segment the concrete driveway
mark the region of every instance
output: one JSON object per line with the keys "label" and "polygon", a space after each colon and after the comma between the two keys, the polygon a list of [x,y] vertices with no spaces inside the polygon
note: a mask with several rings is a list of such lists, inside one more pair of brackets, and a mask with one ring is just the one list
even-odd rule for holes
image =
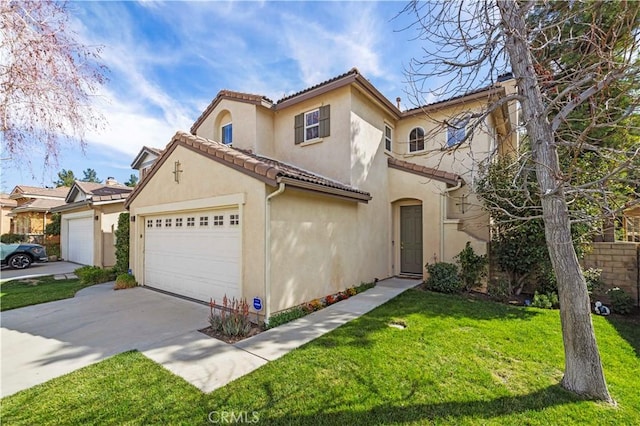
{"label": "concrete driveway", "polygon": [[3,266],[0,272],[0,281],[3,282],[15,279],[24,278],[30,278],[49,275],[72,273],[76,269],[82,266],[71,262],[60,261],[58,262],[33,263],[29,268],[21,270],[17,270],[6,267]]}
{"label": "concrete driveway", "polygon": [[[151,348],[162,348],[165,342],[174,342],[179,338],[207,326],[208,306],[169,296],[142,287],[117,291],[112,290],[113,283],[106,283],[82,289],[74,298],[7,311],[0,314],[1,397],[9,395],[125,351],[136,349],[141,351]],[[172,354],[165,351],[163,356],[171,358]]]}

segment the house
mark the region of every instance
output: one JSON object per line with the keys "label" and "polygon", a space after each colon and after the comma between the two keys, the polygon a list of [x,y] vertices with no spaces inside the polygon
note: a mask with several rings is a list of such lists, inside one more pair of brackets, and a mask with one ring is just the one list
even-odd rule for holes
{"label": "house", "polygon": [[[515,149],[518,143],[510,124],[516,122],[516,110],[505,105],[487,114],[479,127],[468,130],[464,121],[467,111],[482,112],[489,101],[507,95],[513,88],[512,81],[503,81],[468,94],[403,112],[385,97],[356,69],[275,102],[263,96],[222,90],[193,124],[190,133],[178,131],[124,204],[131,212],[130,266],[140,284],[202,301],[240,296],[255,301],[256,312],[268,318],[272,313],[342,290],[352,285],[398,275],[423,277],[427,262],[452,261],[469,240],[477,251],[484,252],[489,238],[488,217],[473,200],[470,188],[478,172],[476,160]],[[465,139],[467,129],[472,136],[472,143]]]}
{"label": "house", "polygon": [[138,176],[139,180],[142,180],[146,175],[155,161],[162,153],[162,149],[155,148],[151,147],[144,146],[137,155],[131,165],[131,168],[138,171],[139,175]]}
{"label": "house", "polygon": [[17,206],[16,200],[11,199],[9,195],[10,194],[2,193],[0,195],[0,235],[11,233],[12,227],[12,217],[10,216],[12,209]]}
{"label": "house", "polygon": [[114,232],[117,228],[118,220],[120,213],[125,212],[124,202],[134,188],[118,184],[113,178],[108,178],[104,184],[76,181],[69,191],[64,204],[57,207],[51,211],[61,214],[61,231],[60,239],[61,257],[65,260],[81,264],[103,267],[110,267],[116,264],[115,251],[115,237]]}
{"label": "house", "polygon": [[25,235],[28,241],[43,243],[46,225],[51,221],[52,209],[64,203],[65,198],[69,190],[69,187],[46,188],[18,185],[12,191],[8,197],[16,202],[16,206],[9,215],[12,219],[12,224],[11,233]]}

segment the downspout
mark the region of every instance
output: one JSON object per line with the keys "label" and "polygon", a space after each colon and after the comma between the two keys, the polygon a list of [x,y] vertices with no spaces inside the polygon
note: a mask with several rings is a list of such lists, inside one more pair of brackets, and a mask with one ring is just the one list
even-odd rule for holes
{"label": "downspout", "polygon": [[277,190],[269,195],[265,198],[265,244],[264,259],[265,263],[264,268],[265,298],[265,324],[267,324],[270,316],[271,290],[271,258],[270,254],[271,244],[271,224],[270,203],[271,199],[281,194],[285,191],[285,183],[280,182]]}
{"label": "downspout", "polygon": [[441,225],[440,248],[440,262],[444,262],[444,254],[445,246],[444,242],[445,232],[446,207],[446,200],[448,193],[452,192],[461,188],[462,184],[462,180],[459,179],[457,185],[453,187],[449,188],[445,188],[441,194]]}

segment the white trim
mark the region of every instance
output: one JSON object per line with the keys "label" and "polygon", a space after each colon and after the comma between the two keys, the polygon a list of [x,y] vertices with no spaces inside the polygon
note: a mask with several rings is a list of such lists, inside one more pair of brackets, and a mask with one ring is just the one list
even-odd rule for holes
{"label": "white trim", "polygon": [[[393,134],[395,130],[393,125],[392,125],[385,120],[383,123],[383,136],[384,152],[389,153],[393,152]],[[390,149],[386,149],[386,139],[387,141],[386,130],[388,127],[391,131],[390,140]]]}
{"label": "white trim", "polygon": [[199,199],[179,202],[161,204],[131,209],[137,215],[148,215],[156,213],[173,212],[190,210],[209,209],[213,209],[228,206],[235,206],[245,204],[246,194],[244,193],[233,194]]}
{"label": "white trim", "polygon": [[93,217],[94,213],[93,209],[89,209],[91,210],[86,210],[81,212],[71,213],[67,213],[61,212],[61,219],[65,220],[82,218],[89,217]]}

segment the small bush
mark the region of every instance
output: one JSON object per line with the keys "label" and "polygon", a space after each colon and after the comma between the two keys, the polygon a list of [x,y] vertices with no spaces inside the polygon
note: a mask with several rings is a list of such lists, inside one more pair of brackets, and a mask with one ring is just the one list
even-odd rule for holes
{"label": "small bush", "polygon": [[26,241],[26,236],[22,234],[17,234],[5,233],[7,234],[3,234],[0,236],[0,240],[2,243],[11,244],[18,243]]}
{"label": "small bush", "polygon": [[511,288],[508,280],[504,278],[497,279],[491,279],[487,286],[487,292],[490,298],[495,301],[504,302],[508,301],[511,294]]}
{"label": "small bush", "polygon": [[444,262],[437,262],[433,264],[427,264],[426,267],[429,277],[425,283],[427,288],[430,290],[443,293],[460,293],[464,290],[464,285],[459,276],[459,271],[457,265]]}
{"label": "small bush", "polygon": [[616,287],[608,290],[606,295],[608,296],[612,306],[612,311],[619,314],[626,315],[631,313],[633,309],[634,303],[633,298],[629,295],[621,288]]}
{"label": "small bush", "polygon": [[328,306],[333,304],[337,302],[338,300],[336,296],[332,295],[329,295],[325,297],[325,306]]}
{"label": "small bush", "polygon": [[78,277],[83,284],[97,284],[111,281],[115,279],[115,272],[111,269],[103,269],[99,267],[93,266],[82,266],[84,267],[77,268],[74,272]]}
{"label": "small bush", "polygon": [[114,287],[115,290],[131,288],[138,286],[134,276],[127,273],[123,274],[117,275]]}
{"label": "small bush", "polygon": [[352,287],[346,290],[346,291],[349,297],[354,296],[359,293],[357,291],[354,287]]}
{"label": "small bush", "polygon": [[249,318],[249,306],[244,297],[238,300],[233,297],[230,301],[225,295],[223,299],[223,303],[222,307],[216,305],[215,300],[210,300],[210,308],[209,323],[214,330],[220,331],[229,337],[243,337],[249,334],[251,330],[251,322]]}
{"label": "small bush", "polygon": [[591,296],[592,294],[601,292],[603,290],[604,284],[601,278],[602,269],[590,268],[583,271],[583,274],[585,278],[589,295]]}
{"label": "small bush", "polygon": [[558,295],[554,292],[546,294],[542,293],[535,292],[533,300],[531,306],[539,308],[548,309],[552,309],[558,307],[559,304]]}
{"label": "small bush", "polygon": [[306,316],[308,313],[303,308],[298,306],[275,314],[269,318],[268,322],[267,329],[270,329],[282,325],[299,318]]}
{"label": "small bush", "polygon": [[464,284],[464,290],[467,291],[479,284],[481,279],[483,279],[487,274],[488,259],[486,255],[477,255],[471,246],[470,242],[467,242],[465,247],[455,258],[460,267],[460,277]]}
{"label": "small bush", "polygon": [[55,256],[60,257],[61,254],[60,245],[59,243],[47,243],[44,245],[45,249],[48,256]]}

